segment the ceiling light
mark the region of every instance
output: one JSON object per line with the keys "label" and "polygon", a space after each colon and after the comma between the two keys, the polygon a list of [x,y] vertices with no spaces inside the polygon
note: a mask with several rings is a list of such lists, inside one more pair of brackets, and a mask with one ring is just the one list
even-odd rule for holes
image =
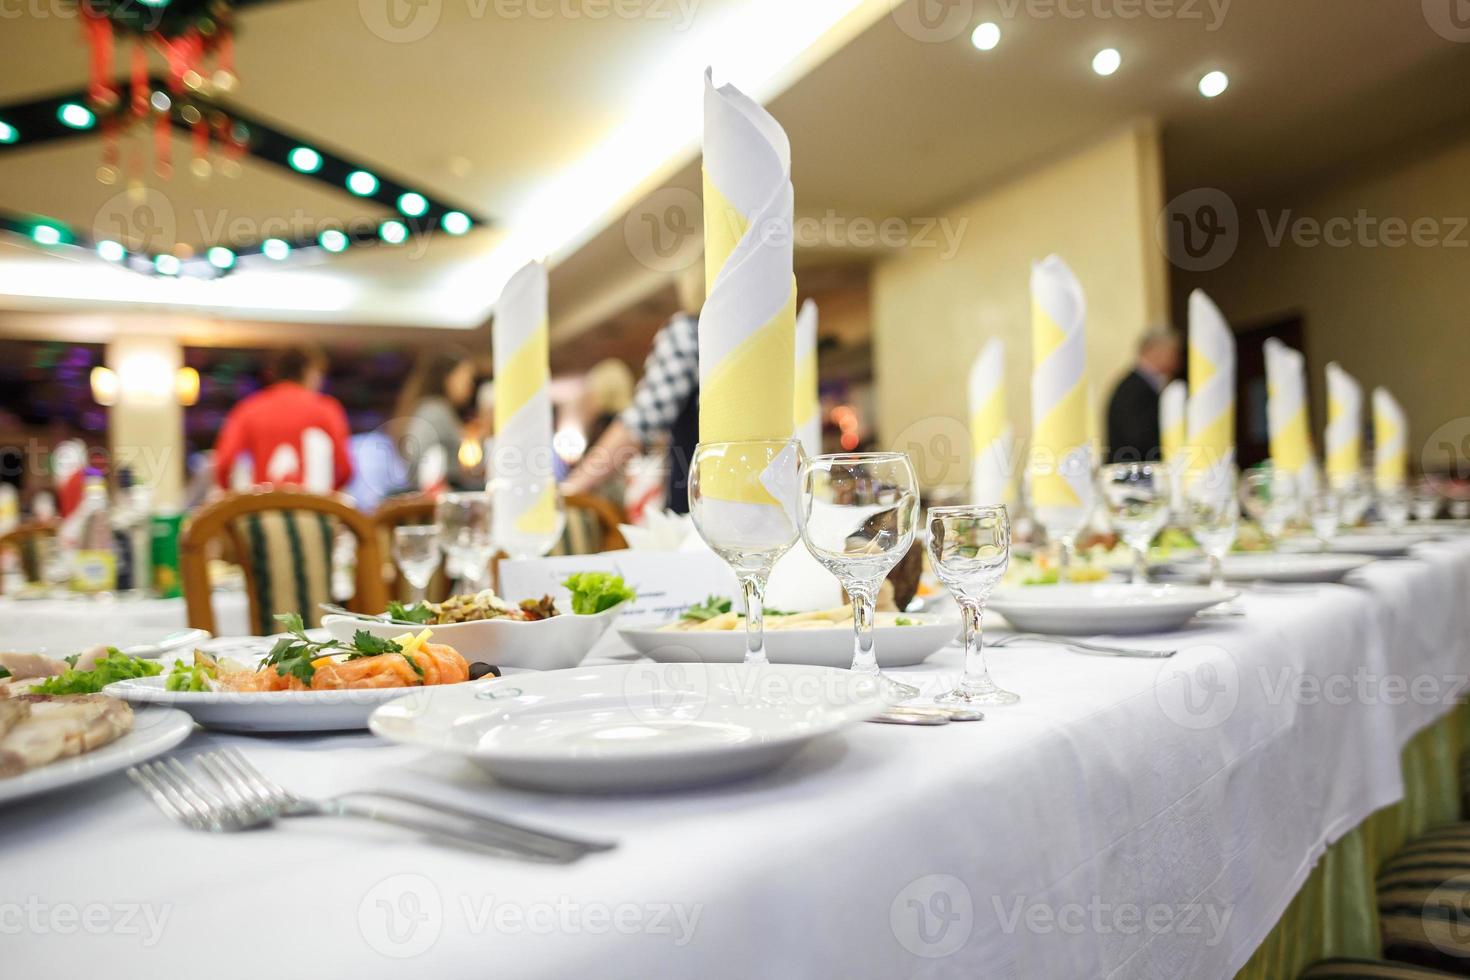
{"label": "ceiling light", "polygon": [[1199,84],[1199,91],[1205,98],[1213,98],[1224,92],[1229,84],[1229,78],[1223,71],[1215,70],[1208,73],[1201,78]]}
{"label": "ceiling light", "polygon": [[211,265],[220,270],[227,270],[235,264],[236,256],[232,250],[222,246],[215,246],[208,249],[207,258]]}
{"label": "ceiling light", "polygon": [[397,207],[405,215],[411,217],[420,217],[428,210],[428,202],[422,195],[414,192],[406,192],[398,198]]}
{"label": "ceiling light", "polygon": [[0,144],[9,144],[17,141],[19,137],[19,132],[15,127],[5,122],[0,121]]}
{"label": "ceiling light", "polygon": [[123,261],[126,257],[126,250],[119,242],[108,240],[101,240],[96,243],[96,251],[99,256],[106,261],[115,263]]}
{"label": "ceiling light", "polygon": [[162,91],[154,91],[150,97],[150,104],[157,112],[166,112],[172,107],[172,101],[168,95]]}
{"label": "ceiling light", "polygon": [[1121,65],[1121,56],[1118,50],[1113,48],[1105,48],[1096,53],[1092,61],[1092,67],[1095,73],[1105,77],[1114,74]]}
{"label": "ceiling light", "polygon": [[88,108],[76,103],[68,102],[62,104],[57,111],[57,117],[65,125],[71,128],[82,130],[89,129],[95,124],[95,116]]}
{"label": "ceiling light", "polygon": [[276,261],[282,261],[289,257],[292,248],[286,241],[276,238],[266,239],[262,244],[263,254],[269,259]]}
{"label": "ceiling light", "polygon": [[983,51],[990,51],[998,45],[1001,37],[1000,26],[993,22],[984,22],[977,26],[972,33],[971,42],[976,49]]}
{"label": "ceiling light", "polygon": [[155,256],[153,265],[156,271],[160,274],[166,276],[177,276],[181,268],[181,263],[177,256],[165,253]]}
{"label": "ceiling light", "polygon": [[31,236],[36,243],[47,246],[60,244],[63,236],[60,228],[49,224],[42,223],[34,226],[31,232]]}
{"label": "ceiling light", "polygon": [[452,235],[462,235],[470,230],[472,223],[469,217],[460,211],[451,211],[444,214],[441,220],[442,229]]}
{"label": "ceiling light", "polygon": [[348,247],[349,241],[347,237],[341,230],[329,229],[320,234],[318,241],[322,248],[333,253],[340,253]]}
{"label": "ceiling light", "polygon": [[379,181],[373,174],[362,170],[355,170],[348,175],[346,182],[347,188],[354,194],[365,197],[373,194],[378,190]]}
{"label": "ceiling light", "polygon": [[403,243],[408,238],[408,229],[402,222],[395,220],[390,220],[383,223],[379,229],[379,236],[384,242],[394,245]]}
{"label": "ceiling light", "polygon": [[303,146],[298,146],[291,150],[288,156],[288,162],[291,167],[299,172],[308,174],[317,172],[322,167],[322,157],[316,150]]}

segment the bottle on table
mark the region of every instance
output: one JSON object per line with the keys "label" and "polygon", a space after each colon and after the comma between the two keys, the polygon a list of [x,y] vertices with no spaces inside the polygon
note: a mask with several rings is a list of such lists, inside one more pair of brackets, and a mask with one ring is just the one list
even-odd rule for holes
{"label": "bottle on table", "polygon": [[71,564],[73,589],[78,592],[93,593],[110,591],[116,588],[117,572],[116,556],[106,483],[99,470],[89,469],[84,478],[82,500],[77,512],[75,548]]}

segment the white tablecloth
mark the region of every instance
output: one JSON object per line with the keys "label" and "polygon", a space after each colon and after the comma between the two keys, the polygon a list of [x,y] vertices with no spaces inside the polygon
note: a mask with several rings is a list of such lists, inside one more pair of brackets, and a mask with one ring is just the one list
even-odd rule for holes
{"label": "white tablecloth", "polygon": [[[1248,960],[1330,842],[1403,793],[1397,754],[1407,738],[1448,711],[1470,665],[1470,543],[1425,545],[1414,560],[1378,562],[1345,584],[1246,595],[1247,618],[1213,622],[1164,639],[1184,649],[1165,662],[1082,656],[1051,647],[1013,647],[990,654],[994,676],[1024,699],[979,723],[930,728],[864,725],[813,746],[771,777],[693,792],[611,800],[547,796],[497,787],[468,765],[360,736],[255,739],[196,733],[187,748],[234,742],[280,782],[309,795],[377,785],[426,792],[622,842],[620,848],[567,867],[532,866],[457,852],[356,822],[294,821],[275,831],[215,837],[175,829],[121,778],[0,812],[0,926],[8,975],[75,975],[104,966],[109,977],[209,976],[494,977],[1069,977],[1228,978]],[[952,648],[906,674],[930,684],[953,683],[960,655]]]}
{"label": "white tablecloth", "polygon": [[[109,641],[108,636],[127,632],[131,642],[139,642],[138,636],[152,632],[162,633],[186,628],[187,614],[183,598],[76,597],[21,599],[0,597],[0,650],[41,650],[64,655]],[[244,591],[219,589],[213,596],[217,636],[251,635],[247,601]]]}

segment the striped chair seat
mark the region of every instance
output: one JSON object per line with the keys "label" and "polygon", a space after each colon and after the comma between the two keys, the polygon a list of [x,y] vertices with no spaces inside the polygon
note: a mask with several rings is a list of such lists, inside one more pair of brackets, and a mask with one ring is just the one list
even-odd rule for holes
{"label": "striped chair seat", "polygon": [[1434,827],[1405,846],[1382,866],[1377,877],[1377,898],[1385,956],[1393,959],[1470,977],[1470,822]]}
{"label": "striped chair seat", "polygon": [[585,555],[596,554],[604,550],[604,529],[598,514],[589,509],[578,507],[565,508],[566,524],[561,538],[551,551],[550,555]]}
{"label": "striped chair seat", "polygon": [[328,514],[305,510],[275,510],[245,513],[234,520],[230,526],[256,600],[252,605],[253,627],[260,636],[281,632],[274,617],[279,614],[299,613],[308,627],[319,626],[323,615],[317,603],[331,601],[332,553],[339,522]]}
{"label": "striped chair seat", "polygon": [[1336,958],[1318,962],[1301,974],[1299,980],[1441,980],[1455,975],[1394,962],[1360,959]]}

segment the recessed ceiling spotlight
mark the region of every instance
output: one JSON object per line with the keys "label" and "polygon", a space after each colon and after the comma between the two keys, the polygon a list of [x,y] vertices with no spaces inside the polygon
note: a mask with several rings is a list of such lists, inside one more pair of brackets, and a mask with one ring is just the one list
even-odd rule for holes
{"label": "recessed ceiling spotlight", "polygon": [[116,263],[123,261],[126,257],[126,250],[119,242],[108,240],[102,240],[96,243],[96,251],[99,256],[106,261]]}
{"label": "recessed ceiling spotlight", "polygon": [[207,258],[211,265],[222,271],[230,268],[235,264],[236,256],[232,250],[222,246],[215,246],[208,249]]}
{"label": "recessed ceiling spotlight", "polygon": [[980,24],[972,31],[971,42],[975,48],[982,51],[990,51],[998,45],[1001,35],[1000,27],[996,23],[987,21]]}
{"label": "recessed ceiling spotlight", "polygon": [[1092,68],[1097,75],[1106,77],[1115,73],[1121,65],[1121,54],[1116,48],[1105,48],[1096,53],[1092,61]]}
{"label": "recessed ceiling spotlight", "polygon": [[1229,78],[1223,71],[1215,70],[1204,75],[1199,82],[1199,91],[1205,98],[1213,98],[1221,94],[1228,88]]}
{"label": "recessed ceiling spotlight", "polygon": [[321,155],[315,150],[309,147],[299,146],[292,149],[288,155],[288,162],[291,167],[301,173],[314,173],[319,170],[322,164]]}
{"label": "recessed ceiling spotlight", "polygon": [[421,217],[428,209],[428,202],[422,195],[414,192],[406,192],[399,197],[397,201],[398,209],[408,217]]}
{"label": "recessed ceiling spotlight", "polygon": [[181,262],[175,255],[164,253],[154,257],[154,267],[157,272],[166,276],[177,276],[181,269]]}
{"label": "recessed ceiling spotlight", "polygon": [[328,229],[320,235],[318,241],[322,248],[333,253],[340,253],[348,247],[349,241],[347,237],[342,231],[335,229]]}
{"label": "recessed ceiling spotlight", "polygon": [[61,230],[56,226],[42,223],[35,225],[32,229],[31,236],[36,243],[46,246],[61,244],[62,238]]}
{"label": "recessed ceiling spotlight", "polygon": [[456,211],[451,211],[444,214],[441,220],[441,226],[443,230],[452,235],[463,235],[469,231],[472,223],[470,218],[462,212]]}
{"label": "recessed ceiling spotlight", "polygon": [[290,244],[279,238],[265,239],[262,245],[263,254],[269,259],[276,261],[282,261],[289,257],[291,250]]}
{"label": "recessed ceiling spotlight", "polygon": [[379,235],[386,244],[397,245],[402,243],[408,238],[408,229],[402,222],[395,220],[390,220],[380,224]]}
{"label": "recessed ceiling spotlight", "polygon": [[19,137],[19,132],[15,127],[5,122],[0,121],[0,144],[9,144],[17,141]]}
{"label": "recessed ceiling spotlight", "polygon": [[62,123],[70,128],[82,130],[89,129],[95,124],[95,116],[88,108],[76,103],[68,102],[58,106],[57,117]]}
{"label": "recessed ceiling spotlight", "polygon": [[378,190],[379,181],[373,174],[362,170],[356,170],[347,175],[346,186],[351,192],[359,196],[370,196]]}

